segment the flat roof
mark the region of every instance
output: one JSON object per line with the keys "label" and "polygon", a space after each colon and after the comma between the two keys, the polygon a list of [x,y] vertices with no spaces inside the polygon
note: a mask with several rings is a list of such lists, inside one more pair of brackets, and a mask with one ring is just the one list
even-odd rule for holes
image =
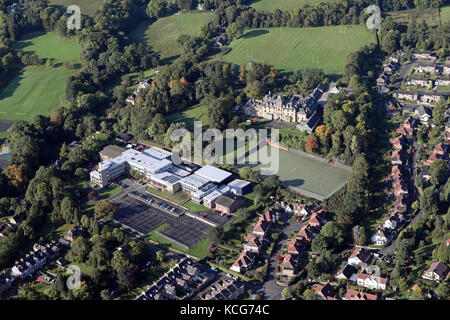
{"label": "flat roof", "polygon": [[164,159],[162,160],[158,160],[142,152],[137,151],[133,149],[127,149],[121,156],[114,159],[111,161],[115,164],[119,164],[127,161],[130,165],[152,172],[156,172],[165,168],[171,166],[172,162],[168,160]]}
{"label": "flat roof", "polygon": [[209,180],[195,174],[194,174],[185,177],[180,180],[180,182],[181,184],[190,186],[196,189],[198,189],[210,182]]}
{"label": "flat roof", "polygon": [[173,185],[177,183],[178,183],[181,178],[178,176],[166,171],[152,176],[151,179],[164,184],[169,185]]}
{"label": "flat roof", "polygon": [[217,190],[216,190],[212,192],[203,198],[203,199],[209,201],[213,201],[215,200],[220,196],[224,194],[221,191]]}
{"label": "flat roof", "polygon": [[210,165],[205,165],[205,166],[195,172],[195,174],[211,181],[215,182],[220,183],[228,178],[232,175],[231,173],[221,169],[214,167]]}
{"label": "flat roof", "polygon": [[191,174],[190,172],[180,168],[176,166],[172,166],[172,167],[169,171],[174,174],[181,177],[185,177]]}
{"label": "flat roof", "polygon": [[251,184],[251,182],[244,180],[240,179],[236,179],[234,180],[228,184],[228,186],[233,187],[244,188],[246,186]]}
{"label": "flat roof", "polygon": [[144,150],[144,153],[158,160],[166,159],[172,155],[172,153],[168,151],[158,147],[153,146],[151,148]]}
{"label": "flat roof", "polygon": [[100,155],[109,157],[110,158],[115,158],[120,156],[125,150],[125,149],[120,147],[116,145],[109,145],[105,147],[100,151]]}

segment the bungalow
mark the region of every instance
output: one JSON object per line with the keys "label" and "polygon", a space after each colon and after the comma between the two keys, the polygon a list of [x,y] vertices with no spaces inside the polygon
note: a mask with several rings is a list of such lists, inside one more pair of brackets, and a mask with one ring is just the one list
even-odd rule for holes
{"label": "bungalow", "polygon": [[366,264],[370,262],[372,258],[372,255],[370,251],[363,248],[356,247],[348,259],[348,265],[353,266],[357,266],[361,264],[366,263]]}
{"label": "bungalow", "polygon": [[357,285],[360,286],[368,288],[374,290],[385,290],[388,281],[387,278],[383,278],[383,277],[372,274],[368,274],[364,272],[359,272],[357,278]]}
{"label": "bungalow", "polygon": [[244,251],[232,265],[230,268],[230,270],[240,273],[245,272],[245,271],[250,269],[252,266],[255,260],[255,256],[248,252]]}
{"label": "bungalow", "polygon": [[379,227],[377,231],[371,238],[372,243],[376,244],[377,245],[383,245],[389,242],[389,238],[390,238],[387,232],[384,230],[380,228]]}
{"label": "bungalow", "polygon": [[320,284],[315,286],[315,294],[321,298],[325,300],[336,300],[336,291],[334,287],[328,283],[324,284],[326,285],[320,285]]}
{"label": "bungalow", "polygon": [[433,262],[430,266],[424,273],[422,276],[422,278],[433,281],[436,281],[445,280],[449,272],[449,268],[443,263],[438,261],[437,262]]}
{"label": "bungalow", "polygon": [[293,276],[296,272],[296,260],[293,255],[289,254],[285,255],[281,265],[281,273],[284,275]]}
{"label": "bungalow", "polygon": [[259,254],[262,244],[258,237],[251,233],[250,233],[246,236],[245,240],[247,241],[244,245],[244,251],[247,251]]}
{"label": "bungalow", "polygon": [[360,291],[349,289],[348,289],[345,295],[342,299],[345,300],[359,300],[363,301],[372,300],[378,300],[377,295],[367,293]]}

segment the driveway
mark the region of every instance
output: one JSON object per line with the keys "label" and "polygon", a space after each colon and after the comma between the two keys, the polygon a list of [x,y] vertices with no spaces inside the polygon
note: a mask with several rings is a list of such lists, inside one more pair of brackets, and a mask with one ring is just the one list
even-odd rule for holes
{"label": "driveway", "polygon": [[279,240],[276,245],[271,256],[269,261],[268,274],[264,283],[258,292],[254,293],[261,293],[265,300],[281,300],[282,298],[281,294],[284,287],[279,286],[275,281],[276,266],[277,266],[276,256],[281,253],[281,249],[286,241],[289,241],[289,237],[294,231],[298,231],[302,227],[302,223],[299,221],[294,221],[286,226],[280,235]]}

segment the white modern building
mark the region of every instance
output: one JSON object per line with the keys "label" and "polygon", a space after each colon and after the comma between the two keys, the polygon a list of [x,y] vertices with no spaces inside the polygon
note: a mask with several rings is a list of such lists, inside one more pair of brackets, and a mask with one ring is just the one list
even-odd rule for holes
{"label": "white modern building", "polygon": [[149,178],[153,175],[169,170],[172,166],[172,161],[165,159],[170,156],[170,154],[165,156],[155,146],[142,152],[137,151],[133,149],[129,149],[125,151],[119,156],[109,161],[101,162],[98,170],[95,170],[90,173],[91,181],[97,184],[102,188],[109,184],[112,180],[127,172],[130,170],[134,170]]}

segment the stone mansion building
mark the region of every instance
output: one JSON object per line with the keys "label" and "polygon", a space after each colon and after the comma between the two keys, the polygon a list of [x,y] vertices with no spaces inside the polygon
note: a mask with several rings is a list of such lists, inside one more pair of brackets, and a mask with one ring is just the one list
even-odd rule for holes
{"label": "stone mansion building", "polygon": [[290,98],[270,92],[260,100],[256,99],[249,100],[245,105],[241,107],[241,111],[245,114],[272,120],[277,120],[286,122],[303,123],[309,123],[311,119],[318,119],[312,125],[317,125],[319,118],[316,114],[318,107],[323,106],[326,102],[330,93],[338,93],[339,91],[335,86],[323,85],[319,85],[310,95],[306,96],[298,95],[294,95]]}

